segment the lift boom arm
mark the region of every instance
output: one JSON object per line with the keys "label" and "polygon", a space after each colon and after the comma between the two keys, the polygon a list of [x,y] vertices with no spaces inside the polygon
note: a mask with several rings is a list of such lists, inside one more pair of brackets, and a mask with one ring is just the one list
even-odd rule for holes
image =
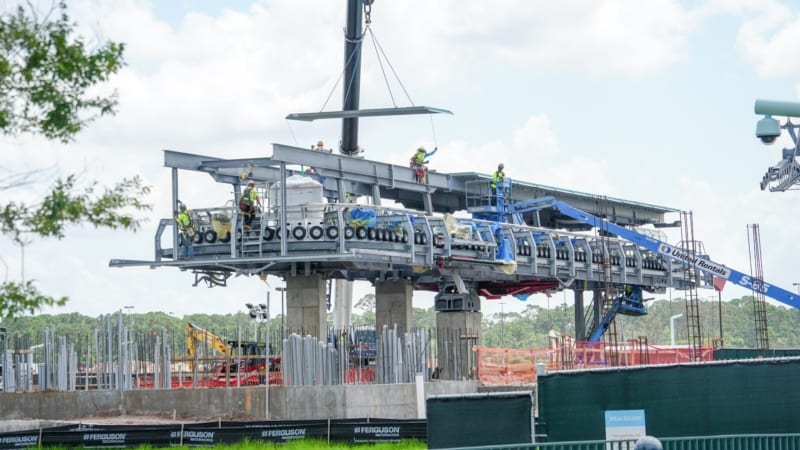
{"label": "lift boom arm", "polygon": [[232,353],[232,347],[221,338],[206,330],[192,323],[185,324],[187,355],[192,365],[196,352],[196,346],[198,342],[204,342],[216,351],[228,357],[230,357]]}
{"label": "lift boom arm", "polygon": [[712,261],[692,254],[680,248],[620,226],[582,211],[552,197],[544,197],[536,200],[526,201],[524,205],[513,205],[509,208],[514,212],[519,212],[524,206],[524,210],[534,210],[552,208],[565,215],[594,227],[604,230],[649,250],[694,267],[702,271],[760,293],[789,306],[800,309],[800,296],[796,294],[748,275]]}

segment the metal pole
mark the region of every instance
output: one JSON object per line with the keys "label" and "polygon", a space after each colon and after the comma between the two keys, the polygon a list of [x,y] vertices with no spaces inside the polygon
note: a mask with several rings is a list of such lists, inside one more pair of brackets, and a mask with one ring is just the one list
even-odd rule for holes
{"label": "metal pole", "polygon": [[501,310],[501,348],[505,348],[504,341],[504,312],[503,307],[505,303],[504,302],[500,302]]}
{"label": "metal pole", "polygon": [[285,326],[286,318],[284,306],[284,294],[286,290],[286,287],[277,287],[275,289],[281,293],[281,337],[282,339],[286,337],[285,330]]}
{"label": "metal pole", "polygon": [[24,286],[25,283],[25,243],[21,241],[20,240],[21,254],[21,281]]}
{"label": "metal pole", "polygon": [[[344,62],[343,99],[343,110],[358,110],[360,97],[361,48],[362,28],[362,0],[348,0]],[[342,138],[340,146],[340,152],[345,155],[353,155],[358,153],[358,117],[342,119]]]}
{"label": "metal pole", "polygon": [[674,321],[678,318],[682,317],[683,315],[682,313],[670,317],[670,321],[671,341],[671,345],[675,347],[675,332]]}
{"label": "metal pole", "polygon": [[720,344],[719,342],[720,347],[723,347],[723,334],[722,311],[722,300],[721,291],[718,291],[718,297],[719,329],[719,334]]}
{"label": "metal pole", "polygon": [[271,354],[269,346],[269,320],[270,316],[269,312],[270,302],[270,292],[267,290],[267,304],[265,322],[265,373],[266,377],[265,400],[265,420],[269,420],[269,396],[270,380],[271,358]]}

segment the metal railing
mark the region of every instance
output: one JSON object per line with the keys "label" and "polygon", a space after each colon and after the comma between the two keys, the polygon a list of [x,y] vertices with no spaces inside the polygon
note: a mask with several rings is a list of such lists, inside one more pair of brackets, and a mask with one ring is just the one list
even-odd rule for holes
{"label": "metal railing", "polygon": [[[787,450],[800,448],[800,434],[794,433],[790,434],[754,434],[730,435],[658,438],[664,450]],[[450,450],[587,450],[634,450],[636,441],[598,441],[549,442],[525,444],[467,447],[450,448]]]}

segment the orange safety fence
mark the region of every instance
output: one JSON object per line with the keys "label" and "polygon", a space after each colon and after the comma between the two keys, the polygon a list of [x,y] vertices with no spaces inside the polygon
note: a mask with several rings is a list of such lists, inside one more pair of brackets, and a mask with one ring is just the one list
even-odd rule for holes
{"label": "orange safety fence", "polygon": [[481,347],[475,347],[477,366],[477,377],[483,385],[529,384],[536,382],[536,363],[549,359],[550,350],[524,349],[504,349]]}
{"label": "orange safety fence", "polygon": [[[693,362],[691,346],[655,346],[633,341],[615,344],[600,342],[575,341],[570,339],[564,339],[563,343],[547,349],[506,349],[482,347],[475,347],[476,357],[476,372],[478,380],[484,385],[505,385],[528,384],[536,382],[537,364],[549,371],[559,371],[579,369],[685,363]],[[702,346],[699,350],[697,361],[713,361],[713,346]]]}

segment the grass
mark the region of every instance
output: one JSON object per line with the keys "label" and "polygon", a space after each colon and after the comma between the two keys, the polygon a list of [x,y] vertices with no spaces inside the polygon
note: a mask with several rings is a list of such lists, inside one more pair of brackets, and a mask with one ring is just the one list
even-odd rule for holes
{"label": "grass", "polygon": [[426,443],[421,441],[403,441],[399,443],[352,444],[328,442],[323,440],[314,440],[307,439],[303,440],[286,441],[286,443],[277,444],[254,441],[243,442],[238,445],[214,447],[223,450],[244,450],[256,448],[262,449],[267,448],[271,448],[285,450],[303,450],[326,449],[342,450],[356,448],[374,450],[418,450],[427,449]]}

